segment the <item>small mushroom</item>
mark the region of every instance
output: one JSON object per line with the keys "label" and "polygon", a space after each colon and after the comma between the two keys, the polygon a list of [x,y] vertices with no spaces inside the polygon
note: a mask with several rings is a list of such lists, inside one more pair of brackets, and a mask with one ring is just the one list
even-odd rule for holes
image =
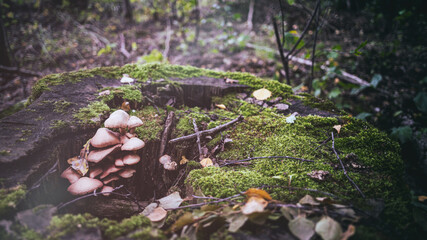
{"label": "small mushroom", "polygon": [[123,178],[129,178],[133,176],[136,171],[135,169],[130,168],[126,168],[122,170],[117,174]]}
{"label": "small mushroom", "polygon": [[66,179],[72,184],[80,179],[82,176],[71,168],[72,167],[68,167],[61,175],[61,177]]}
{"label": "small mushroom", "polygon": [[140,157],[136,154],[129,154],[125,156],[124,155],[123,162],[126,165],[132,165],[136,164],[140,161]]}
{"label": "small mushroom", "polygon": [[134,137],[132,138],[124,144],[123,145],[121,148],[122,151],[135,151],[140,149],[144,147],[145,145],[145,144],[141,139]]}
{"label": "small mushroom", "polygon": [[120,136],[120,143],[123,144],[124,144],[130,140],[130,138],[131,138],[134,136],[130,137],[126,136],[129,134],[127,133],[124,135]]}
{"label": "small mushroom", "polygon": [[103,171],[102,167],[96,166],[91,168],[90,167],[90,172],[89,176],[90,178],[94,178],[101,174]]}
{"label": "small mushroom", "polygon": [[115,166],[120,167],[126,166],[125,165],[122,158],[121,157],[114,160],[116,161],[114,162]]}
{"label": "small mushroom", "polygon": [[172,171],[177,169],[177,163],[175,162],[171,162],[167,163],[163,165],[164,167],[164,169],[171,171]]}
{"label": "small mushroom", "polygon": [[100,178],[102,179],[106,177],[111,173],[114,173],[119,171],[123,168],[116,167],[114,164],[110,164],[112,165],[107,166],[104,171],[101,175]]}
{"label": "small mushroom", "polygon": [[120,179],[117,175],[113,174],[110,175],[104,179],[103,178],[103,183],[106,184],[111,183],[109,182],[115,181]]}
{"label": "small mushroom", "polygon": [[110,186],[104,185],[102,189],[101,188],[101,193],[102,191],[104,196],[109,196],[114,189],[114,188]]}
{"label": "small mushroom", "polygon": [[100,162],[102,160],[110,154],[119,149],[120,149],[121,145],[120,143],[109,148],[103,149],[97,149],[90,151],[89,155],[88,156],[87,161],[91,162],[96,163]]}
{"label": "small mushroom", "polygon": [[136,127],[138,127],[142,125],[143,125],[143,123],[141,119],[135,116],[131,116],[128,121],[127,124],[128,130],[129,128],[129,133],[132,134],[134,133]]}
{"label": "small mushroom", "polygon": [[170,163],[171,161],[171,157],[168,155],[164,155],[159,158],[159,162],[163,165],[167,163]]}
{"label": "small mushroom", "polygon": [[94,136],[90,141],[92,146],[98,148],[102,148],[120,143],[119,134],[110,130],[106,128],[99,128]]}
{"label": "small mushroom", "polygon": [[97,189],[103,186],[103,184],[101,181],[87,177],[81,177],[80,179],[69,186],[67,190],[73,195],[83,195],[92,192]]}
{"label": "small mushroom", "polygon": [[127,123],[129,119],[129,114],[122,110],[118,110],[114,112],[109,116],[109,118],[104,122],[104,126],[108,128],[119,128],[120,130],[120,134],[123,135],[126,133],[125,130],[127,126]]}

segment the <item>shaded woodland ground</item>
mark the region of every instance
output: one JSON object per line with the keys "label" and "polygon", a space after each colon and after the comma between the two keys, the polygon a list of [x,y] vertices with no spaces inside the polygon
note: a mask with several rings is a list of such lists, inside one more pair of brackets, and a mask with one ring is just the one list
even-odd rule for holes
{"label": "shaded woodland ground", "polygon": [[[5,34],[6,49],[2,49],[0,77],[0,103],[1,117],[23,107],[34,83],[42,75],[106,66],[123,65],[128,63],[163,62],[226,71],[249,72],[259,77],[287,81],[286,73],[295,92],[310,92],[316,96],[330,99],[336,103],[337,107],[368,121],[387,132],[401,143],[403,158],[407,166],[406,181],[413,191],[414,200],[423,212],[427,206],[417,200],[416,196],[427,195],[427,186],[423,184],[427,171],[427,133],[426,128],[427,118],[426,29],[427,23],[422,1],[320,1],[318,15],[313,14],[317,8],[315,1],[275,1],[150,1],[81,1],[77,4],[70,1],[1,1],[2,26]],[[284,62],[278,52],[273,20],[278,22],[279,36],[282,40],[284,52],[288,52],[296,46],[292,55],[299,58]],[[315,48],[315,65],[312,70],[313,45]],[[351,74],[346,79],[344,72]],[[297,41],[304,34],[301,42]],[[284,66],[288,64],[288,72]]]}

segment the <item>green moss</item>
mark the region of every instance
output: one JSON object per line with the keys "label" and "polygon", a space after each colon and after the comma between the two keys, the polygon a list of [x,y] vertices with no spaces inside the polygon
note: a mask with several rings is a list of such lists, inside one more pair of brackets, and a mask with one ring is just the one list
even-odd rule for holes
{"label": "green moss", "polygon": [[21,101],[5,109],[0,112],[0,119],[13,114],[25,108],[25,104],[26,100],[22,101]]}
{"label": "green moss", "polygon": [[110,111],[110,109],[107,104],[104,103],[100,101],[95,101],[91,103],[86,107],[81,108],[78,112],[73,115],[73,117],[79,120],[79,122],[84,123],[95,123],[100,121],[99,116],[105,113]]}
{"label": "green moss", "polygon": [[[152,106],[147,106],[131,114],[137,116],[143,121],[143,125],[134,129],[137,136],[145,141],[149,141],[159,139],[161,135],[163,128],[163,123],[166,113],[163,109],[159,109],[159,112],[157,112],[157,109]],[[159,114],[160,111],[160,116]]]}
{"label": "green moss", "polygon": [[327,99],[325,99],[317,98],[310,94],[306,93],[301,93],[300,95],[304,104],[304,105],[319,109],[320,110],[331,112],[337,114],[343,115],[347,115],[347,113],[338,109],[333,102]]}
{"label": "green moss", "polygon": [[21,200],[25,197],[26,193],[26,189],[24,185],[19,185],[15,187],[8,189],[0,189],[0,218],[2,218],[10,214],[14,211],[16,206],[20,200]]}
{"label": "green moss", "polygon": [[112,87],[104,88],[100,91],[110,90],[110,94],[98,97],[101,99],[105,102],[108,102],[114,99],[115,96],[122,98],[123,100],[137,102],[139,103],[142,102],[142,94],[140,90],[137,86],[133,85],[124,85],[119,87],[113,88]]}
{"label": "green moss", "polygon": [[146,230],[146,228],[151,226],[150,220],[144,216],[140,215],[130,217],[125,219],[120,222],[114,220],[106,219],[101,219],[94,217],[89,214],[82,214],[74,215],[70,214],[66,214],[62,216],[54,216],[48,229],[49,231],[49,239],[57,239],[74,232],[83,227],[88,228],[99,228],[101,231],[105,239],[115,239],[121,236],[124,236],[129,233],[138,229]]}
{"label": "green moss", "polygon": [[50,128],[53,129],[62,129],[70,126],[70,122],[65,121],[61,120],[53,120],[51,124],[50,123]]}
{"label": "green moss", "polygon": [[149,227],[146,227],[144,228],[135,232],[131,234],[129,234],[129,238],[134,239],[145,240],[149,240],[154,239],[152,240],[161,239],[167,239],[165,235],[158,229],[153,228]]}
{"label": "green moss", "polygon": [[72,103],[64,100],[61,100],[54,102],[54,112],[59,113],[64,113],[66,112],[68,107],[69,107],[74,103]]}
{"label": "green moss", "polygon": [[1,150],[0,153],[1,156],[5,156],[10,155],[10,152],[12,151],[8,150]]}

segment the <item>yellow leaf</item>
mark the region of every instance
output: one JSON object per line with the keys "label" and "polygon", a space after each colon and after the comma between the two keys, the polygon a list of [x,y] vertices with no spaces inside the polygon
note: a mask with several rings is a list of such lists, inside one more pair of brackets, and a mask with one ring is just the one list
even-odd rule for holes
{"label": "yellow leaf", "polygon": [[200,163],[201,164],[203,168],[211,166],[213,166],[213,163],[211,159],[209,158],[205,158],[201,160]]}
{"label": "yellow leaf", "polygon": [[260,197],[266,200],[272,200],[272,197],[265,191],[261,189],[253,188],[249,188],[244,194],[250,198],[251,197]]}
{"label": "yellow leaf", "polygon": [[180,161],[180,165],[182,165],[186,164],[189,160],[184,156],[182,156],[182,159]]}
{"label": "yellow leaf", "polygon": [[427,200],[427,196],[418,196],[418,201],[423,202],[426,200]]}
{"label": "yellow leaf", "polygon": [[262,88],[260,89],[259,89],[253,92],[253,96],[258,100],[265,100],[269,98],[270,96],[271,98],[272,93],[268,89]]}
{"label": "yellow leaf", "polygon": [[158,222],[164,219],[167,215],[167,211],[165,210],[161,207],[158,207],[154,209],[147,217],[148,218],[153,222]]}
{"label": "yellow leaf", "polygon": [[246,215],[253,214],[251,213],[258,212],[263,212],[265,207],[269,204],[268,203],[264,198],[255,196],[254,197],[250,197],[246,203],[242,208],[242,213]]}
{"label": "yellow leaf", "polygon": [[67,161],[75,171],[77,171],[80,175],[84,176],[88,171],[89,169],[88,163],[86,158],[81,158],[80,156],[76,156],[76,157],[71,158],[67,160]]}
{"label": "yellow leaf", "polygon": [[121,109],[127,112],[130,111],[130,107],[129,102],[125,101],[124,101],[121,106]]}
{"label": "yellow leaf", "polygon": [[337,133],[340,133],[340,130],[342,126],[340,125],[334,125],[333,128],[337,130]]}
{"label": "yellow leaf", "polygon": [[226,106],[223,104],[215,104],[216,107],[222,109],[226,109]]}

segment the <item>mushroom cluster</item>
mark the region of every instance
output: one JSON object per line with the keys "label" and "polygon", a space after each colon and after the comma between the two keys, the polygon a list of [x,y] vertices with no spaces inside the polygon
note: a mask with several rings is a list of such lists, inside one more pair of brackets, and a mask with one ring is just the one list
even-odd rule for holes
{"label": "mushroom cluster", "polygon": [[[110,115],[108,119],[104,122],[104,128],[99,128],[96,133],[90,141],[90,150],[88,154],[85,149],[89,149],[89,146],[84,148],[81,152],[80,156],[72,159],[84,160],[89,169],[89,176],[84,176],[87,171],[81,171],[75,168],[75,164],[65,170],[60,176],[66,178],[71,184],[67,190],[73,195],[83,195],[92,192],[97,189],[102,187],[102,192],[111,192],[114,188],[108,185],[121,178],[129,178],[133,176],[136,171],[133,166],[140,161],[140,157],[136,152],[145,146],[145,143],[134,134],[135,128],[143,124],[142,120],[134,116],[129,116],[124,110],[117,110]],[[118,133],[109,129],[119,129]],[[79,162],[80,166],[85,163]]]}

